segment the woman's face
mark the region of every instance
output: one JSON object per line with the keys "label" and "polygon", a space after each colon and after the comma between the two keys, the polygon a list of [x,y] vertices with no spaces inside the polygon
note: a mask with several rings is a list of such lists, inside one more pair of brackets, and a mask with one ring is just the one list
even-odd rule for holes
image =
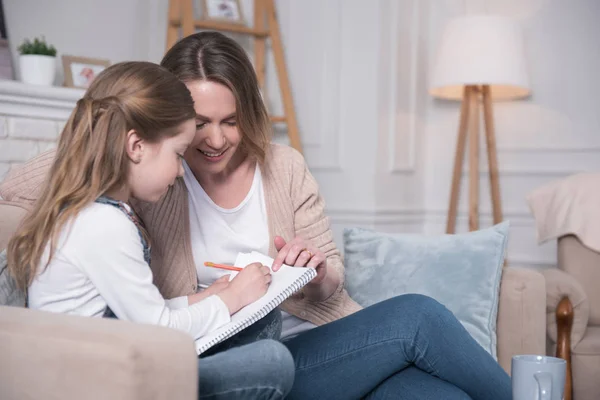
{"label": "woman's face", "polygon": [[233,94],[226,86],[210,81],[200,80],[186,83],[194,101],[194,106],[196,113],[196,135],[191,145],[185,153],[184,158],[192,170],[197,174],[219,175],[232,166],[232,159],[239,147],[241,140],[241,135],[238,130],[236,116],[236,102]]}

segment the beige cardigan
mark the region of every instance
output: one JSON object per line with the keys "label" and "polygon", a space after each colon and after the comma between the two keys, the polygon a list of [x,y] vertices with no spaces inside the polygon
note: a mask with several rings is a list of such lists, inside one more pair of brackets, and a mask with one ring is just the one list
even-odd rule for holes
{"label": "beige cardigan", "polygon": [[[311,241],[327,255],[328,273],[339,274],[340,284],[331,297],[321,302],[311,302],[300,292],[285,301],[282,306],[285,311],[319,325],[341,318],[359,310],[360,306],[351,299],[344,288],[344,268],[340,253],[334,242],[328,219],[324,214],[324,201],[319,193],[317,182],[309,171],[302,155],[290,147],[273,144],[267,157],[267,162],[262,171],[270,238],[269,256],[275,257],[274,236],[279,235],[287,241],[299,236]],[[175,184],[157,204],[139,203],[133,205],[145,224],[152,241],[152,269],[155,283],[166,299],[194,293],[197,288],[196,270],[191,249],[187,192],[183,179],[178,179]],[[29,205],[37,199],[42,184],[54,158],[54,150],[42,154],[10,173],[0,186],[0,195],[3,199]]]}

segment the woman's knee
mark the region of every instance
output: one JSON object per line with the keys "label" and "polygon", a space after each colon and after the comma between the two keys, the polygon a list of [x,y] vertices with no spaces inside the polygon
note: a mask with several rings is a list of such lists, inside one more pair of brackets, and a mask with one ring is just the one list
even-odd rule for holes
{"label": "woman's knee", "polygon": [[445,312],[447,309],[443,305],[433,298],[429,296],[415,293],[405,294],[407,295],[398,296],[405,302],[409,304],[414,308],[425,311],[434,313],[441,312]]}
{"label": "woman's knee", "polygon": [[404,319],[412,314],[415,317],[422,317],[438,319],[454,318],[453,314],[443,305],[433,298],[425,295],[412,293],[395,297],[391,300],[394,306],[393,310],[399,314],[404,316]]}

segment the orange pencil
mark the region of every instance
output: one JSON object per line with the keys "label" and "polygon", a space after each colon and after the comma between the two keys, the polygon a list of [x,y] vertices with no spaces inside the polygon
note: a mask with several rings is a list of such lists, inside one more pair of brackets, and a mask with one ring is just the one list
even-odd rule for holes
{"label": "orange pencil", "polygon": [[204,265],[208,267],[210,267],[228,270],[235,271],[240,271],[244,268],[241,268],[233,266],[221,264],[218,264],[210,262],[204,262]]}

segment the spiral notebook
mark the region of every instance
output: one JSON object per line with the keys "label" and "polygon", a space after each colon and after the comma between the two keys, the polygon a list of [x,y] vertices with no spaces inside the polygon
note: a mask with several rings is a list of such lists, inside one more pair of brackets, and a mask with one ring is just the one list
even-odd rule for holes
{"label": "spiral notebook", "polygon": [[[248,305],[240,310],[231,317],[231,321],[223,326],[207,334],[195,341],[197,353],[201,354],[213,346],[229,338],[264,317],[281,303],[308,283],[317,275],[316,270],[312,268],[297,268],[284,265],[278,271],[272,274],[272,280],[266,294],[256,301]],[[256,252],[249,253],[239,253],[234,265],[238,267],[244,267],[249,264],[256,262],[260,262],[265,265],[271,267],[274,260],[266,255]],[[238,273],[233,273],[232,276]]]}

